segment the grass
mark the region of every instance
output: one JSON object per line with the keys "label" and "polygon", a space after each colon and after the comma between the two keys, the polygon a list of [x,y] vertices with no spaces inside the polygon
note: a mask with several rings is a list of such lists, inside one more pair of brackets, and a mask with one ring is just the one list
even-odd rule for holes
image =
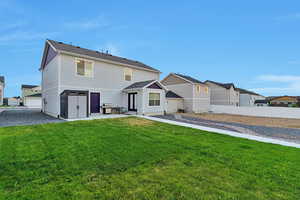
{"label": "grass", "polygon": [[0,199],[46,199],[82,199],[86,200],[93,199],[250,199],[300,199],[300,149],[268,144],[171,125],[134,118],[121,118],[89,121],[84,121],[17,127],[0,128]]}

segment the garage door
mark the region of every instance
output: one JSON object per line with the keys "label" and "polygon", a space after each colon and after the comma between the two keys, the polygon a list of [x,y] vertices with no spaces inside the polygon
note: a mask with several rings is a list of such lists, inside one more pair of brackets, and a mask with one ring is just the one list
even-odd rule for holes
{"label": "garage door", "polygon": [[24,104],[26,107],[33,108],[39,108],[43,107],[41,105],[41,98],[31,97],[26,97]]}
{"label": "garage door", "polygon": [[167,99],[167,113],[174,113],[178,112],[178,109],[183,109],[183,100],[179,99]]}

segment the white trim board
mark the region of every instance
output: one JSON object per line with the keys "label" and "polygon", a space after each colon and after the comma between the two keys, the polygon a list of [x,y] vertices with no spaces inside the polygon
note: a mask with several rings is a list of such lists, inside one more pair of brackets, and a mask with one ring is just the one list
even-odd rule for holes
{"label": "white trim board", "polygon": [[283,141],[281,140],[252,135],[230,131],[214,128],[207,127],[203,126],[186,123],[182,122],[178,122],[176,121],[163,119],[147,116],[145,116],[137,115],[137,117],[143,118],[151,120],[165,123],[182,126],[196,129],[201,130],[212,132],[219,134],[227,135],[235,137],[247,139],[261,142],[275,144],[291,147],[300,148],[300,144],[289,142]]}

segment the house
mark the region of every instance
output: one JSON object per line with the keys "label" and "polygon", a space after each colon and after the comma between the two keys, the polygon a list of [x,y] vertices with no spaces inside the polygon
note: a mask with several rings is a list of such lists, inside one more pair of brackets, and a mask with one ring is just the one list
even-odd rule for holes
{"label": "house", "polygon": [[[161,82],[161,83],[167,87],[167,89],[172,91],[173,92],[177,95],[183,98],[183,108],[185,112],[193,112],[195,113],[208,112],[210,107],[210,91],[207,85],[200,81],[192,77],[176,73],[170,73],[169,75],[164,78]],[[181,109],[181,106],[179,102],[177,109]]]}
{"label": "house", "polygon": [[35,85],[21,85],[22,98],[22,102],[24,106],[32,108],[41,108],[42,101],[41,94],[41,86]]}
{"label": "house", "polygon": [[277,96],[279,97],[274,97],[270,99],[270,106],[287,107],[295,107],[299,106],[300,98],[296,96]]}
{"label": "house", "polygon": [[257,99],[259,100],[255,100],[254,105],[259,107],[260,106],[269,106],[269,101],[265,99],[260,99],[262,100]]}
{"label": "house", "polygon": [[161,71],[140,62],[97,51],[91,50],[68,44],[51,40],[46,40],[40,70],[42,74],[42,111],[51,116],[67,118],[81,118],[88,117],[95,114],[104,114],[112,112],[112,110],[119,111],[131,111],[138,114],[147,115],[156,115],[165,113],[165,97],[166,89],[159,81]]}
{"label": "house", "polygon": [[4,93],[5,81],[5,77],[4,76],[0,76],[0,106],[3,105]]}
{"label": "house", "polygon": [[209,80],[205,81],[205,82],[209,87],[211,92],[210,93],[210,101],[212,105],[226,105],[239,106],[240,103],[239,102],[240,99],[238,90],[233,83],[221,83]]}
{"label": "house", "polygon": [[251,91],[240,88],[237,88],[237,89],[239,92],[239,105],[242,106],[255,106],[255,101],[258,100],[265,100],[265,97],[261,95]]}
{"label": "house", "polygon": [[14,97],[6,98],[4,100],[5,103],[4,104],[8,106],[19,106],[21,101],[21,99],[18,95],[18,97]]}

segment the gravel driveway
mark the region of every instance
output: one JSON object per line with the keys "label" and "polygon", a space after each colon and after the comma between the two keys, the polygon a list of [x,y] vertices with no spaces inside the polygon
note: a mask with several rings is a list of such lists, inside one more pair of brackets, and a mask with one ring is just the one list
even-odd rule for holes
{"label": "gravel driveway", "polygon": [[165,119],[173,120],[181,122],[189,123],[198,125],[227,130],[232,130],[240,133],[244,133],[254,135],[267,137],[276,139],[280,139],[284,141],[299,143],[300,143],[300,129],[286,128],[271,127],[261,126],[248,125],[244,124],[228,122],[224,122],[209,120],[201,119],[196,117],[192,117],[180,115],[177,114],[175,115],[155,116],[157,117]]}
{"label": "gravel driveway", "polygon": [[51,117],[40,112],[40,109],[8,109],[1,111],[0,112],[0,127],[12,126],[29,125],[37,124],[54,123],[62,122],[65,120],[61,120],[56,118]]}

